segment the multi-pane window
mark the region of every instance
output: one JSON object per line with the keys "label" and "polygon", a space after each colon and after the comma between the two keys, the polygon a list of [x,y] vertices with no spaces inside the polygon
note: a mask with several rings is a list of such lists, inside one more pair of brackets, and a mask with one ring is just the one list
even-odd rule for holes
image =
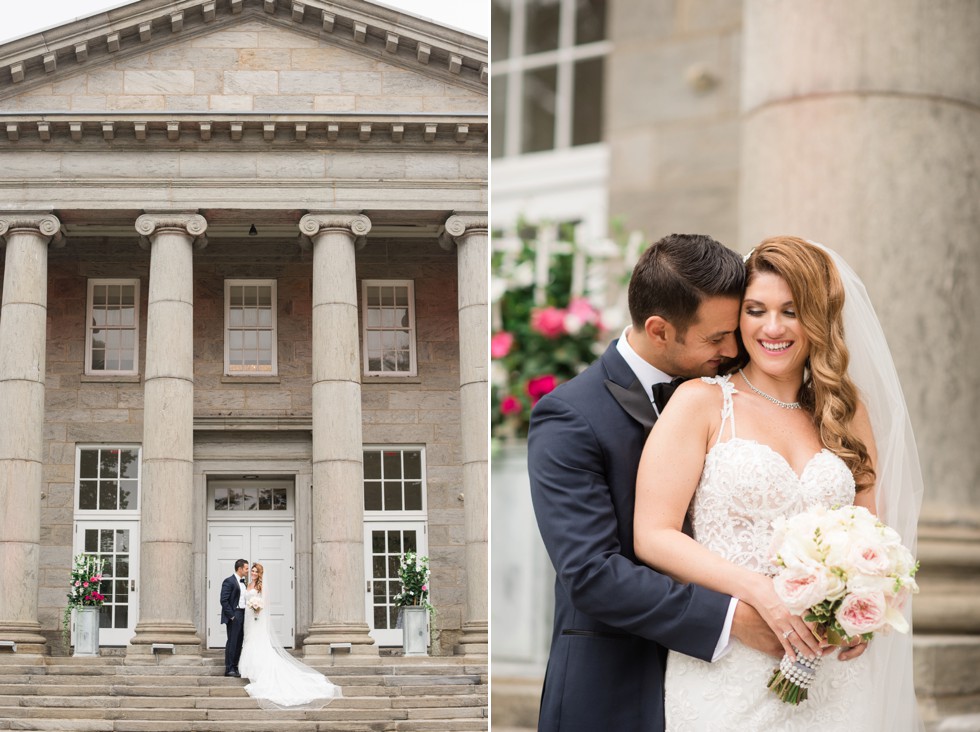
{"label": "multi-pane window", "polygon": [[377,280],[364,280],[362,284],[365,375],[415,376],[416,371],[415,327],[414,322],[414,289],[412,281]]}
{"label": "multi-pane window", "polygon": [[78,491],[76,504],[79,511],[138,511],[140,468],[140,451],[138,447],[90,447],[78,449],[77,456]]}
{"label": "multi-pane window", "polygon": [[423,472],[423,455],[421,449],[385,449],[365,449],[363,453],[364,489],[364,511],[424,511]]}
{"label": "multi-pane window", "polygon": [[492,0],[492,136],[492,157],[508,157],[600,142],[602,138],[603,64],[610,47],[606,37],[606,0]]}
{"label": "multi-pane window", "polygon": [[275,280],[225,280],[225,375],[273,375],[277,374],[276,285]]}
{"label": "multi-pane window", "polygon": [[136,374],[138,365],[139,319],[139,280],[105,279],[93,279],[88,281],[85,374]]}
{"label": "multi-pane window", "polygon": [[243,486],[236,484],[227,486],[217,485],[214,490],[213,508],[215,512],[246,511],[286,511],[288,507],[288,493],[285,487],[255,485],[251,486]]}

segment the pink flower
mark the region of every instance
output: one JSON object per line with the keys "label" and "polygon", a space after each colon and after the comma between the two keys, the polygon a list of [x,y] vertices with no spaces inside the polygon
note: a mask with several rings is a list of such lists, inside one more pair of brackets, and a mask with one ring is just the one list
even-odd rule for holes
{"label": "pink flower", "polygon": [[515,340],[513,334],[504,331],[494,334],[491,339],[490,348],[491,357],[495,359],[503,358],[509,354]]}
{"label": "pink flower", "polygon": [[586,324],[599,325],[600,317],[599,313],[593,306],[589,300],[585,298],[576,296],[572,298],[567,309],[568,313],[578,318],[582,323]]}
{"label": "pink flower", "polygon": [[523,408],[519,400],[514,395],[509,395],[503,399],[501,405],[500,410],[503,415],[519,414]]}
{"label": "pink flower", "polygon": [[849,594],[843,601],[836,613],[836,618],[844,632],[851,636],[855,636],[880,630],[886,623],[885,617],[887,608],[884,594],[879,591],[860,591]]}
{"label": "pink flower", "polygon": [[793,614],[801,614],[811,607],[823,601],[827,596],[827,586],[826,575],[822,569],[811,565],[800,564],[787,567],[780,571],[773,580],[774,588],[779,597]]}
{"label": "pink flower", "polygon": [[89,581],[88,583],[87,581],[82,583],[82,586],[87,588],[89,585]]}
{"label": "pink flower", "polygon": [[545,337],[551,339],[557,338],[566,332],[564,327],[565,311],[551,306],[541,308],[537,308],[532,311],[531,318],[531,327]]}
{"label": "pink flower", "polygon": [[78,580],[77,579],[74,583],[74,586],[77,587],[81,586],[81,582]]}
{"label": "pink flower", "polygon": [[541,376],[533,377],[528,381],[527,390],[532,399],[532,403],[536,404],[539,399],[553,390],[557,385],[557,380],[553,373]]}
{"label": "pink flower", "polygon": [[848,559],[849,568],[854,572],[870,575],[887,575],[891,570],[891,562],[887,553],[882,546],[871,543],[861,543],[852,547]]}
{"label": "pink flower", "polygon": [[425,583],[421,588],[421,591],[425,592],[428,591],[428,587]]}

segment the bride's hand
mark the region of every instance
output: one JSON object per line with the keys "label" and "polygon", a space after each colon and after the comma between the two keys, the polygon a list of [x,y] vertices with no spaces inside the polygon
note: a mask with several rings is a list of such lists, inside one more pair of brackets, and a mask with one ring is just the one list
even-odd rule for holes
{"label": "bride's hand", "polygon": [[771,578],[759,574],[759,580],[746,600],[754,606],[779,639],[787,655],[794,656],[797,649],[810,658],[822,656],[823,641],[814,632],[811,624],[806,623],[800,616],[792,615],[775,593]]}

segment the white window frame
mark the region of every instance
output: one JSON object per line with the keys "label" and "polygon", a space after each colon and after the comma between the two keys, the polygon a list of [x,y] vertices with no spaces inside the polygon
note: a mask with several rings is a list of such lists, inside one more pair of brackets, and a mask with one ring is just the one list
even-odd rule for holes
{"label": "white window frame", "polygon": [[574,24],[575,0],[560,0],[560,23],[557,49],[527,54],[525,50],[525,8],[535,0],[514,0],[511,7],[509,57],[491,62],[491,72],[493,79],[507,80],[505,110],[503,159],[549,152],[544,150],[531,153],[521,153],[523,118],[524,76],[526,72],[554,65],[557,69],[554,144],[551,151],[572,150],[572,136],[574,85],[574,64],[579,61],[608,57],[612,49],[612,43],[609,39],[576,45]]}
{"label": "white window frame", "polygon": [[[140,297],[140,280],[136,278],[99,278],[88,279],[87,283],[84,370],[85,375],[135,375],[139,373],[140,315],[141,310]],[[93,324],[94,292],[95,286],[128,285],[134,287],[134,324],[132,329],[134,334],[133,357],[133,368],[128,370],[92,369],[93,330],[97,327]],[[99,329],[106,329],[105,325]]]}
{"label": "white window frame", "polygon": [[[230,377],[252,378],[278,376],[278,314],[277,281],[273,279],[225,279],[224,284],[224,375]],[[267,371],[256,371],[232,369],[230,361],[230,289],[234,286],[267,286],[271,288],[272,337],[271,342],[271,369]]]}
{"label": "white window frame", "polygon": [[[73,507],[75,519],[84,519],[88,520],[94,517],[107,520],[139,519],[141,514],[142,490],[142,448],[140,444],[126,443],[92,443],[76,445],[75,455],[74,476]],[[135,450],[137,454],[137,469],[135,503],[133,508],[123,510],[115,509],[80,509],[81,452],[85,450],[115,450]]]}
{"label": "white window frame", "polygon": [[[366,522],[373,521],[420,521],[427,522],[427,467],[425,446],[416,444],[367,444],[362,447],[362,453],[370,451],[397,451],[401,452],[416,451],[420,453],[421,509],[417,510],[392,509],[376,510],[370,510],[364,509],[364,518]],[[364,504],[364,483],[367,479],[362,474],[362,507]]]}
{"label": "white window frame", "polygon": [[[362,315],[362,352],[363,372],[365,376],[396,377],[413,377],[417,375],[417,333],[415,319],[414,280],[398,280],[372,279],[362,281],[361,297]],[[369,362],[368,334],[375,329],[369,328],[368,319],[368,287],[407,287],[409,351],[409,371],[399,371],[371,370]]]}

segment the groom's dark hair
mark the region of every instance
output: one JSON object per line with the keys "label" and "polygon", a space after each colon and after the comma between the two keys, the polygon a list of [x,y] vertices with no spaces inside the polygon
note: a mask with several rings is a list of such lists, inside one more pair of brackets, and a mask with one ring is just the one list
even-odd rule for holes
{"label": "groom's dark hair", "polygon": [[706,298],[720,296],[741,298],[745,287],[746,276],[744,264],[740,255],[706,235],[682,234],[670,234],[653,244],[641,255],[634,268],[628,288],[628,303],[633,326],[642,329],[648,317],[657,315],[670,322],[682,337],[695,318],[701,302]]}
{"label": "groom's dark hair", "polygon": [[247,565],[248,561],[244,559],[237,559],[234,566],[236,572],[243,566]]}

